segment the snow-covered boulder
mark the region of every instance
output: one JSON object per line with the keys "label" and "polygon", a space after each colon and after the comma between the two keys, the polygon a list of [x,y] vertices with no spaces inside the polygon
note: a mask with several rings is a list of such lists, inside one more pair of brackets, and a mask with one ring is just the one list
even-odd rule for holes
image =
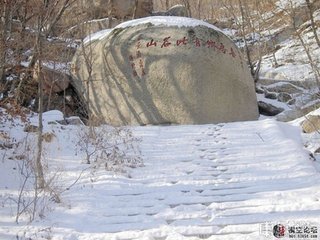
{"label": "snow-covered boulder", "polygon": [[92,113],[104,121],[114,125],[134,124],[162,124],[166,123],[183,124],[199,124],[225,122],[257,119],[258,113],[257,102],[254,87],[254,82],[249,72],[245,61],[234,43],[216,27],[202,21],[180,17],[149,17],[120,24],[110,32],[96,38],[92,35],[91,41],[87,42],[84,48],[79,48],[73,61],[72,71],[74,78],[74,84],[84,99],[89,98],[87,102]]}

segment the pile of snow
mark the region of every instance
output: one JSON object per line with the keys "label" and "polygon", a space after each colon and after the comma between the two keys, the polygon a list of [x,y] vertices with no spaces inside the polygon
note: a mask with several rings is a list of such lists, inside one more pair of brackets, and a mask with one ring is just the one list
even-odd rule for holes
{"label": "pile of snow", "polygon": [[152,17],[148,17],[137,19],[135,19],[130,21],[124,22],[115,27],[116,28],[125,28],[138,25],[150,23],[153,25],[158,26],[168,26],[187,27],[205,26],[212,29],[213,29],[217,31],[222,32],[221,30],[213,25],[208,23],[201,20],[190,18],[185,17],[167,16],[150,16]]}
{"label": "pile of snow", "polygon": [[86,44],[97,40],[101,40],[109,35],[109,33],[113,30],[111,29],[107,29],[91,34],[85,38],[84,37],[83,43]]}
{"label": "pile of snow", "polygon": [[[279,223],[288,226],[303,222],[320,230],[320,176],[302,143],[299,128],[272,120],[211,125],[177,126],[152,126],[131,128],[135,136],[142,139],[140,146],[145,166],[131,169],[125,174],[117,174],[100,169],[93,171],[88,165],[83,163],[84,156],[76,151],[76,142],[83,127],[58,124],[57,120],[61,120],[62,115],[58,110],[44,114],[45,131],[53,133],[55,137],[50,143],[45,143],[47,174],[58,174],[55,184],[61,191],[61,203],[47,202],[50,210],[30,224],[24,218],[19,225],[14,223],[16,207],[14,200],[18,194],[21,184],[17,167],[21,160],[9,160],[9,149],[0,149],[2,160],[0,164],[0,239],[50,239],[54,240],[95,239],[149,240],[160,239],[173,240],[226,239],[264,239],[265,234],[272,234],[272,226]],[[22,131],[24,123],[15,121],[3,121],[1,129],[8,137],[21,136],[17,141],[22,141],[28,134]],[[266,233],[261,231],[263,224],[269,223],[271,227]],[[29,120],[37,125],[37,116]]]}
{"label": "pile of snow", "polygon": [[[129,21],[124,22],[116,26],[114,29],[124,28],[126,28],[143,24],[145,24],[149,23],[156,26],[167,26],[188,27],[205,26],[212,29],[221,32],[223,31],[216,27],[215,26],[201,20],[184,17],[168,16],[150,16],[152,17],[148,17],[136,19]],[[109,34],[113,29],[106,29],[92,34],[85,38],[84,41],[85,44],[95,40],[101,40],[109,35]]]}

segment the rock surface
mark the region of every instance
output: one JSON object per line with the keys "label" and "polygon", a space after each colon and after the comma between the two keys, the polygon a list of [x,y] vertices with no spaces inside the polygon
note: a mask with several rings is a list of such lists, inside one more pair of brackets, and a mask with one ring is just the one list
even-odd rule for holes
{"label": "rock surface", "polygon": [[320,116],[315,115],[311,115],[306,117],[306,120],[303,121],[301,127],[302,125],[303,132],[308,133],[317,132],[315,131],[320,131]]}
{"label": "rock surface", "polygon": [[[76,54],[73,63],[73,74],[76,87],[85,100],[88,95],[90,110],[95,116],[108,123],[115,125],[136,125],[173,123],[174,124],[200,124],[249,120],[257,119],[258,113],[254,84],[245,62],[234,43],[217,28],[201,21],[177,17],[148,17],[139,22],[135,21],[120,25],[105,37],[87,44],[84,49],[80,48]],[[92,71],[88,71],[86,60],[89,53],[90,55]],[[92,79],[89,85],[89,93],[86,83],[88,79]],[[180,22],[184,22],[184,26],[179,26]]]}
{"label": "rock surface", "polygon": [[[70,83],[70,76],[65,73],[56,70],[43,66],[42,65],[41,75],[42,73],[43,83],[43,90],[48,94],[61,92],[67,89]],[[39,77],[37,71],[34,71],[33,76],[38,82]]]}

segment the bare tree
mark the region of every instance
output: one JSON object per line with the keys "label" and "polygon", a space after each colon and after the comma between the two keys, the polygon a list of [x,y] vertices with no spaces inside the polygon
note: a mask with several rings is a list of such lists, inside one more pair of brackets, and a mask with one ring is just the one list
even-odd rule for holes
{"label": "bare tree", "polygon": [[232,0],[228,0],[228,1],[222,3],[224,7],[235,21],[235,25],[236,24],[243,42],[244,46],[245,52],[250,70],[251,75],[255,78],[255,68],[254,64],[252,60],[251,52],[249,46],[248,40],[247,39],[247,35],[248,29],[252,30],[253,28],[248,17],[246,12],[251,10],[244,8],[248,8],[248,6],[244,6],[244,4],[241,0],[237,0],[237,2],[233,2]]}
{"label": "bare tree", "polygon": [[113,1],[115,0],[109,0],[108,3],[108,28],[111,28],[112,26],[112,19],[113,5]]}
{"label": "bare tree", "polygon": [[37,10],[36,34],[36,38],[34,46],[35,51],[33,55],[30,63],[30,67],[33,67],[36,73],[38,82],[38,105],[39,121],[37,149],[38,149],[36,159],[36,171],[37,187],[41,189],[45,188],[46,186],[41,160],[42,158],[42,141],[43,129],[42,118],[44,97],[43,90],[44,86],[43,84],[44,80],[44,76],[42,71],[43,51],[43,42],[49,35],[52,31],[54,27],[61,18],[64,12],[70,5],[75,0],[45,0],[44,2],[38,1]]}
{"label": "bare tree", "polygon": [[[39,77],[38,78],[38,95],[39,103],[38,101],[39,110],[38,108],[39,115],[38,119],[39,123],[38,132],[37,150],[36,161],[36,187],[43,189],[45,188],[45,180],[43,170],[42,161],[41,163],[42,157],[42,145],[43,141],[42,137],[43,133],[43,114],[42,116],[43,110],[43,86],[42,63],[42,47],[41,30],[43,27],[44,21],[44,17],[45,16],[40,13],[38,15],[38,30],[36,42],[35,47],[36,45],[36,51],[34,55],[36,59],[38,59],[37,69],[36,67],[35,72],[36,70]],[[46,6],[46,2],[44,2],[44,8],[48,8]],[[40,9],[42,9],[42,6],[40,6]]]}
{"label": "bare tree", "polygon": [[170,7],[170,3],[169,0],[166,0],[165,3],[165,7],[167,11]]}
{"label": "bare tree", "polygon": [[5,0],[1,0],[0,11],[0,83],[3,84],[5,83],[5,71],[7,52],[7,42],[10,32],[10,28],[12,20],[12,13],[14,8],[18,1],[14,0],[9,1]]}
{"label": "bare tree", "polygon": [[8,15],[8,7],[6,2],[1,4],[1,10],[0,29],[0,81],[2,84],[5,83],[5,74],[6,50],[5,43],[6,45],[7,32],[6,25],[7,27],[6,21],[7,23]]}
{"label": "bare tree", "polygon": [[198,0],[197,5],[197,15],[198,19],[201,19],[201,0]]}
{"label": "bare tree", "polygon": [[189,0],[183,0],[183,2],[187,10],[188,16],[188,17],[192,17],[191,9],[190,5]]}
{"label": "bare tree", "polygon": [[255,71],[253,61],[252,61],[249,47],[248,42],[246,38],[246,26],[250,25],[250,21],[246,15],[245,13],[244,6],[242,2],[242,0],[238,0],[238,4],[240,11],[241,17],[241,21],[240,26],[242,34],[245,47],[245,50],[249,66],[250,70],[252,76],[255,76]]}
{"label": "bare tree", "polygon": [[[76,0],[55,0],[51,11],[49,12],[47,21],[48,23],[46,27],[45,36],[47,37],[51,34],[53,29],[61,18],[64,13],[68,7],[69,8],[74,2],[75,4]],[[49,7],[49,0],[45,0],[46,4],[46,7]]]}
{"label": "bare tree", "polygon": [[308,62],[314,74],[318,89],[320,92],[320,71],[315,60],[314,59],[308,45],[306,43],[302,35],[302,32],[297,25],[296,20],[297,12],[296,14],[297,8],[297,7],[293,0],[289,0],[288,5],[286,8],[281,8],[284,12],[289,18],[290,23],[295,35],[299,40],[307,56],[308,60]]}
{"label": "bare tree", "polygon": [[[271,38],[271,49],[273,61],[273,67],[277,68],[279,65],[276,56],[276,43],[271,31],[269,25],[266,20],[263,13],[264,13],[264,6],[261,5],[261,1],[257,0],[255,0],[256,2],[258,15],[260,20],[261,20],[266,29],[265,29],[268,33],[268,34]],[[270,11],[273,12],[272,10],[274,9],[275,5],[272,1],[268,0],[266,2],[266,6],[267,4],[268,8],[271,8]],[[268,47],[267,48],[268,50]]]}
{"label": "bare tree", "polygon": [[316,40],[318,46],[320,47],[320,42],[317,32],[317,27],[315,23],[315,21],[313,15],[314,12],[312,4],[310,1],[311,0],[306,0],[307,5],[310,18],[312,30],[313,30],[314,36]]}
{"label": "bare tree", "polygon": [[132,19],[135,19],[136,17],[137,12],[138,8],[138,0],[135,0],[134,6]]}

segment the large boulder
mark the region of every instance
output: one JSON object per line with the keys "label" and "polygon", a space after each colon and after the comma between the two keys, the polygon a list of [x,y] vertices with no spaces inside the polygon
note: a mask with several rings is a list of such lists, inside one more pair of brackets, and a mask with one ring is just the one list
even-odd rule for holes
{"label": "large boulder", "polygon": [[257,119],[258,115],[257,102],[254,87],[254,83],[244,59],[234,43],[216,27],[205,22],[188,18],[176,17],[149,17],[143,19],[130,21],[119,25],[108,34],[88,43],[77,51],[73,61],[72,70],[74,78],[74,83],[80,94],[88,104],[90,112],[104,121],[113,125],[140,124],[163,124],[167,123],[182,124],[203,124]]}

